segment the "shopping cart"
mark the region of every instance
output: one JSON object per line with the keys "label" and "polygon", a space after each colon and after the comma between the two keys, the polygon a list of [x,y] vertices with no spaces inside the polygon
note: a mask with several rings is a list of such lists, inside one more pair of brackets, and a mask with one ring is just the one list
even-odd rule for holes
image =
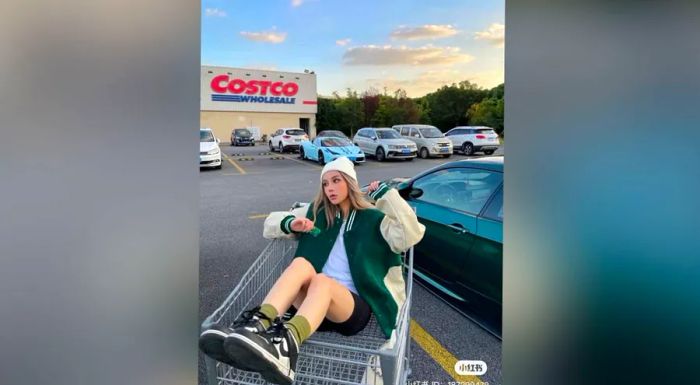
{"label": "shopping cart", "polygon": [[[404,254],[404,273],[406,285],[406,300],[399,311],[395,333],[387,341],[373,315],[364,330],[355,336],[347,337],[335,332],[317,332],[302,344],[296,370],[295,384],[324,385],[351,385],[356,384],[379,385],[394,385],[405,384],[410,373],[409,360],[410,352],[409,329],[413,271],[413,248]],[[296,245],[296,241],[284,239],[275,239],[266,247],[221,306],[205,319],[202,325],[202,331],[216,324],[231,326],[243,311],[260,304],[277,279],[292,260]],[[208,385],[242,384],[249,385],[261,385],[267,382],[256,373],[243,371],[205,356],[206,369]]]}

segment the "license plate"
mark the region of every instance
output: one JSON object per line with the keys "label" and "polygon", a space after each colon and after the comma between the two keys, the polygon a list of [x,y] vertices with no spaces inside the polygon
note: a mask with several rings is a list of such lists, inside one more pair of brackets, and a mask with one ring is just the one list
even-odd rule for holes
{"label": "license plate", "polygon": [[403,148],[402,153],[406,154],[410,154],[410,149],[404,149]]}
{"label": "license plate", "polygon": [[299,142],[302,140],[300,139],[295,139],[295,142]]}
{"label": "license plate", "polygon": [[449,148],[442,148],[441,147],[440,152],[449,152]]}

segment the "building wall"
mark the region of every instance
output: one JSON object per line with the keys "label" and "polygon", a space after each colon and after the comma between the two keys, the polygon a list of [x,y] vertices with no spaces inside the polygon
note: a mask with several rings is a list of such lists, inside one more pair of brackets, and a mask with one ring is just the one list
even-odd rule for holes
{"label": "building wall", "polygon": [[316,118],[315,114],[255,112],[208,111],[200,111],[200,127],[207,127],[212,129],[216,137],[223,142],[229,142],[232,129],[237,128],[252,127],[260,127],[261,134],[267,134],[268,136],[279,128],[288,127],[300,127],[299,118],[309,118],[309,135],[313,138],[316,134]]}

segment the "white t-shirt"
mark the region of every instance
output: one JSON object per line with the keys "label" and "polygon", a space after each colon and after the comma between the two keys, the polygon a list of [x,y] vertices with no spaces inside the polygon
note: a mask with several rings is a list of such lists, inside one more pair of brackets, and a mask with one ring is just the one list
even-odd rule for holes
{"label": "white t-shirt", "polygon": [[344,244],[344,239],[343,235],[346,224],[344,220],[333,247],[325,264],[322,270],[322,273],[336,280],[352,292],[356,294],[358,293],[353,281],[350,271],[349,264]]}

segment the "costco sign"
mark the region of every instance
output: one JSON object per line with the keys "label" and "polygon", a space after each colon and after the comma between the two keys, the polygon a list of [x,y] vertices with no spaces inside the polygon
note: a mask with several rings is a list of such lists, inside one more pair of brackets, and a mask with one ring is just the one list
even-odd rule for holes
{"label": "costco sign", "polygon": [[231,79],[228,75],[218,75],[213,77],[210,83],[210,87],[215,93],[211,95],[211,101],[218,101],[260,103],[268,103],[295,104],[296,100],[295,96],[299,90],[299,85],[294,82],[286,82],[262,80],[246,80],[238,78]]}

